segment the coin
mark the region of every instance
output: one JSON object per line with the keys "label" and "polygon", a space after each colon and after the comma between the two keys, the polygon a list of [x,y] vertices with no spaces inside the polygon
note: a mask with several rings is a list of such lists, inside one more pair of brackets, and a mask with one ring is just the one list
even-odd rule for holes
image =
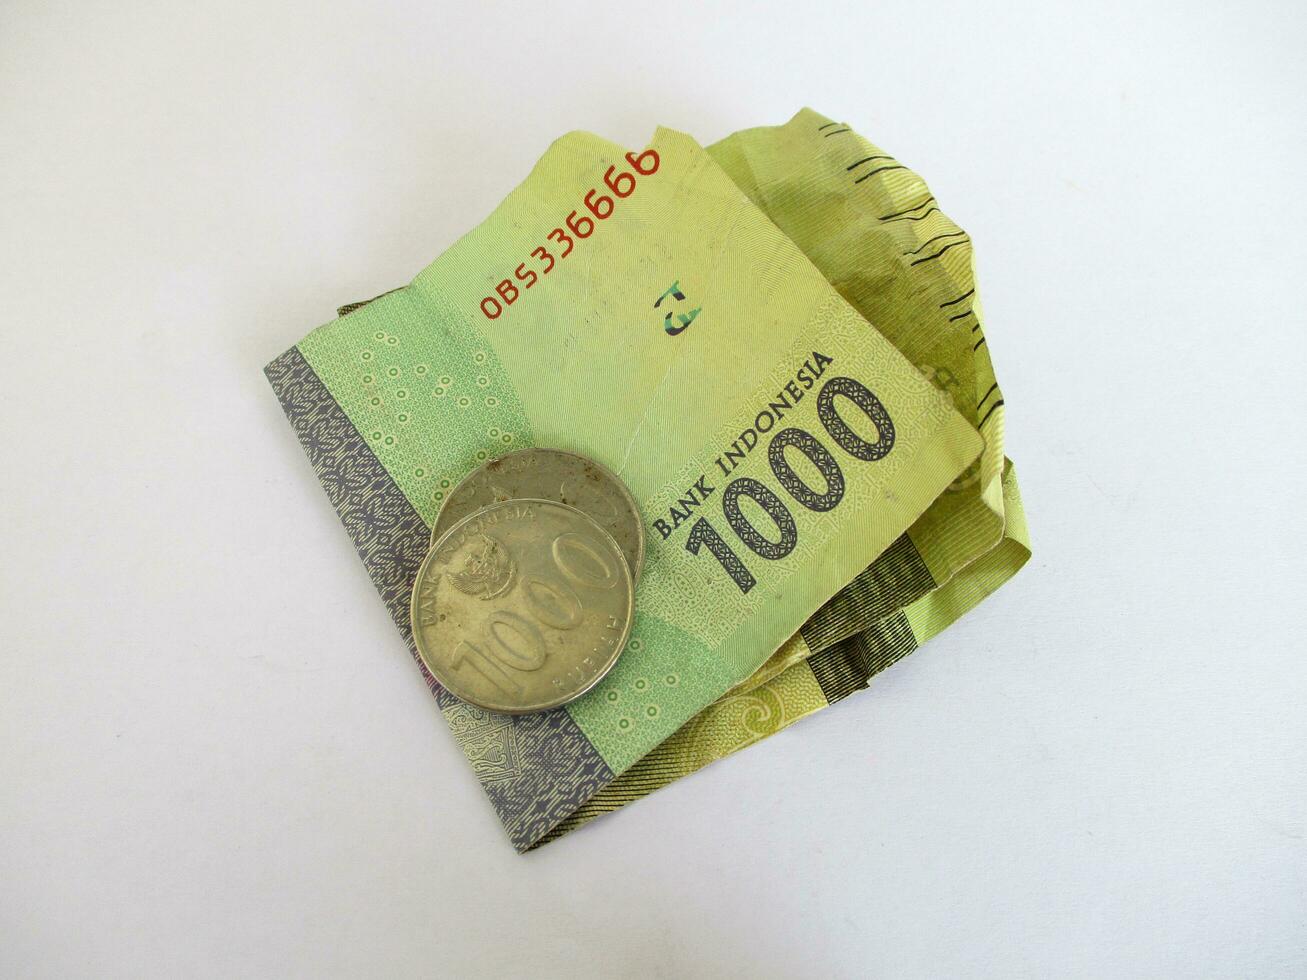
{"label": "coin", "polygon": [[410,620],[417,649],[428,669],[452,695],[490,711],[519,714],[557,707],[586,693],[610,670],[627,642],[634,613],[634,583],[624,555],[615,540],[593,519],[572,506],[541,499],[515,499],[493,503],[455,523],[430,550],[418,572],[411,601]]}
{"label": "coin", "polygon": [[638,506],[623,482],[607,468],[593,460],[575,453],[552,449],[530,448],[501,456],[488,462],[464,478],[445,499],[432,531],[432,544],[461,519],[492,502],[521,498],[549,499],[573,506],[585,512],[611,534],[621,548],[634,579],[638,582],[642,568],[644,549],[644,530]]}

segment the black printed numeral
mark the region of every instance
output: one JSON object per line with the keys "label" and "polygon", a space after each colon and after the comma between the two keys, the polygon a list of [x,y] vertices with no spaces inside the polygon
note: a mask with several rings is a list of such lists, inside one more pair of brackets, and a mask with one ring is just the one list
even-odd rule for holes
{"label": "black printed numeral", "polygon": [[[876,395],[856,379],[840,375],[829,379],[817,395],[818,417],[830,438],[854,459],[871,462],[881,460],[892,450],[896,437],[892,419]],[[772,472],[783,489],[801,506],[815,512],[828,512],[837,507],[845,496],[846,484],[841,466],[822,442],[806,430],[791,427],[777,432],[770,441],[767,452]],[[765,484],[751,477],[739,477],[727,485],[722,495],[723,514],[735,534],[752,552],[767,560],[780,560],[790,554],[798,543],[798,531],[794,516],[777,494]],[[700,518],[693,525],[684,546],[694,556],[704,544],[743,593],[747,594],[756,584],[756,579],[707,518]],[[852,429],[836,409],[835,397],[842,396],[863,412],[876,428],[876,442],[869,442]],[[790,447],[804,455],[826,482],[820,493],[797,474],[785,452]],[[751,498],[774,523],[774,532],[765,534],[749,520],[739,504],[742,497]]]}
{"label": "black printed numeral", "polygon": [[706,518],[699,518],[692,527],[684,547],[693,555],[698,555],[701,544],[706,545],[709,551],[719,562],[742,592],[747,594],[756,583],[756,579],[743,564],[735,553]]}

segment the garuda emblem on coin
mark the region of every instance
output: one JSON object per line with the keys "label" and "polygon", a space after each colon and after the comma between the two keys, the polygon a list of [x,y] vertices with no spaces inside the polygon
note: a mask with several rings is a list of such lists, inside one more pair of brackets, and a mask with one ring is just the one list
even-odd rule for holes
{"label": "garuda emblem on coin", "polygon": [[488,534],[479,534],[469,542],[469,549],[464,558],[462,570],[450,571],[449,575],[455,587],[465,594],[487,600],[495,598],[507,591],[512,582],[517,567],[508,551],[498,540]]}

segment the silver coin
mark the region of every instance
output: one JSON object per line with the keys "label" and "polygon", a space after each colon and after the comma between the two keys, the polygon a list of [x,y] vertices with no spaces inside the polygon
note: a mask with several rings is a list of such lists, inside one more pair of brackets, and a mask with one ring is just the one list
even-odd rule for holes
{"label": "silver coin", "polygon": [[411,599],[410,624],[419,655],[434,677],[454,696],[491,711],[519,714],[557,707],[585,694],[612,668],[627,643],[634,615],[634,583],[624,556],[612,536],[581,510],[549,500],[514,499],[491,504],[457,523],[431,549],[419,569]]}

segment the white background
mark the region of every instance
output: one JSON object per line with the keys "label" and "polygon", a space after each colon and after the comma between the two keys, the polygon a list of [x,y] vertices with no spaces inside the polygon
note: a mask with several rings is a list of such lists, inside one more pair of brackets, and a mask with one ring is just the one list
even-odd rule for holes
{"label": "white background", "polygon": [[[1301,67],[1307,24],[1302,3],[929,3],[627,4],[123,3],[7,2],[0,9],[0,427],[3,443],[0,669],[0,974],[22,976],[245,976],[1017,977],[1302,976],[1307,969],[1307,669],[1304,665],[1304,333],[1307,328],[1307,91]],[[711,141],[741,127],[782,122],[805,103],[851,124],[925,176],[950,215],[971,232],[1036,551],[1030,565],[981,608],[851,700],[525,858],[515,854],[446,729],[261,374],[261,366],[347,302],[404,282],[492,209],[557,134],[578,127],[640,146],[659,122]]]}

